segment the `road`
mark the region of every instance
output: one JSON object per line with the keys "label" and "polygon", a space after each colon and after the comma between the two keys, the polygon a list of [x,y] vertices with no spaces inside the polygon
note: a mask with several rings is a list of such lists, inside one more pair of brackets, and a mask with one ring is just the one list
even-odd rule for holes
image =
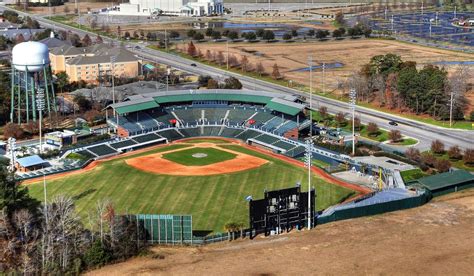
{"label": "road", "polygon": [[[379,127],[387,130],[396,129],[400,130],[402,134],[420,140],[416,147],[422,150],[429,149],[432,140],[438,139],[444,142],[447,147],[457,145],[463,148],[474,148],[474,131],[448,129],[427,124],[395,115],[358,106],[355,111],[363,123],[373,122],[377,123]],[[266,91],[301,95],[307,98],[309,97],[307,93],[301,91],[234,73],[183,58],[177,55],[147,48],[139,43],[127,42],[128,45],[132,46],[131,50],[136,54],[150,60],[160,63],[169,65],[180,70],[199,75],[209,75],[215,78],[220,79],[230,76],[238,78],[246,89],[261,91]],[[317,95],[313,95],[311,104],[314,109],[323,105],[327,107],[330,113],[335,113],[339,112],[350,113],[349,104]],[[88,34],[96,36],[96,34],[66,25],[54,22],[42,17],[23,13],[17,11],[18,13],[32,17],[45,27],[57,30],[70,30],[82,35]],[[119,44],[119,40],[103,37],[104,42]],[[399,126],[394,127],[387,123],[392,120],[397,121]],[[192,62],[198,65],[195,67],[191,66]],[[0,6],[0,10],[9,8]],[[136,45],[140,49],[135,49]]]}

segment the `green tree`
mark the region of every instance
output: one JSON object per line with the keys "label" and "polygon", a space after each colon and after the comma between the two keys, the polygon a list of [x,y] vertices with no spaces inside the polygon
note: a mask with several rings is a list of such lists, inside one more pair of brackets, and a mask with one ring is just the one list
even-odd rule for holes
{"label": "green tree", "polygon": [[230,77],[224,80],[224,88],[226,89],[242,89],[243,85],[242,84],[237,78],[233,77]]}
{"label": "green tree", "polygon": [[262,38],[268,42],[275,39],[275,35],[273,31],[269,30],[265,30],[265,31]]}
{"label": "green tree", "polygon": [[31,198],[28,192],[28,187],[20,185],[19,181],[15,179],[14,175],[12,173],[8,172],[7,168],[4,164],[0,166],[0,210],[4,210],[9,217],[15,211],[22,209],[27,209],[36,215],[40,202],[35,199]]}
{"label": "green tree", "polygon": [[238,39],[239,37],[239,36],[238,32],[234,31],[231,31],[229,32],[227,37],[232,40]]}
{"label": "green tree", "polygon": [[58,87],[61,92],[62,94],[64,89],[69,83],[69,77],[65,71],[61,71],[56,74],[57,82],[56,82]]}
{"label": "green tree", "polygon": [[104,246],[100,240],[96,240],[91,246],[91,247],[86,250],[83,257],[85,263],[88,268],[95,268],[103,266],[109,262],[112,258],[112,253],[108,251],[106,247]]}
{"label": "green tree", "polygon": [[263,38],[265,31],[264,29],[260,28],[261,29],[257,29],[256,32],[257,37]]}
{"label": "green tree", "polygon": [[257,38],[256,34],[254,33],[256,32],[249,32],[247,33],[246,34],[246,39],[249,41],[255,41]]}
{"label": "green tree", "polygon": [[221,37],[221,33],[218,31],[213,31],[211,35],[213,39],[220,39]]}
{"label": "green tree", "polygon": [[290,32],[287,32],[283,35],[282,39],[287,41],[292,39],[292,34]]}

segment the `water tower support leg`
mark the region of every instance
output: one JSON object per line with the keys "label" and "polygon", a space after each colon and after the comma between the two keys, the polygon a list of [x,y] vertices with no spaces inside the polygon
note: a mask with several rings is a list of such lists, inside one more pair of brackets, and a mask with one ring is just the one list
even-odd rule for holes
{"label": "water tower support leg", "polygon": [[51,77],[50,81],[52,96],[53,109],[55,113],[57,112],[56,99],[55,94],[54,85],[52,81],[52,71],[50,65],[48,68],[49,72],[48,76]]}
{"label": "water tower support leg", "polygon": [[20,90],[21,84],[21,78],[20,74],[21,74],[19,71],[18,76],[18,86],[16,88],[18,103],[17,107],[18,117],[18,124],[22,123],[21,122],[21,89]]}
{"label": "water tower support leg", "polygon": [[30,122],[29,121],[29,98],[28,81],[29,83],[28,76],[28,69],[25,65],[26,68],[25,73],[25,87],[26,105],[26,123]]}
{"label": "water tower support leg", "polygon": [[46,67],[43,67],[44,80],[44,84],[46,95],[46,97],[47,105],[48,114],[49,116],[51,111],[50,106],[50,99],[49,95],[48,80],[47,70]]}
{"label": "water tower support leg", "polygon": [[35,85],[34,77],[32,75],[31,80],[31,97],[32,105],[33,115],[32,113],[33,120],[34,122],[38,121],[36,119],[36,108]]}
{"label": "water tower support leg", "polygon": [[13,123],[14,113],[15,94],[15,74],[14,66],[12,66],[11,73],[11,107],[10,118],[10,122]]}

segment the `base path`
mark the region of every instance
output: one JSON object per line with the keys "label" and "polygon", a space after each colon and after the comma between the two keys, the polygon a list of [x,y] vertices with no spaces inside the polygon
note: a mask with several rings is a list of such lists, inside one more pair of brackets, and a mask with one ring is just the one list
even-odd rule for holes
{"label": "base path", "polygon": [[251,169],[257,168],[269,162],[268,160],[263,159],[235,151],[219,147],[213,143],[198,143],[193,146],[199,148],[213,148],[231,153],[237,156],[233,159],[202,166],[187,166],[170,161],[163,158],[163,155],[172,152],[180,151],[189,149],[190,148],[179,149],[133,158],[127,159],[125,162],[129,165],[137,169],[148,172],[166,175],[187,176],[197,176],[214,175],[238,172]]}

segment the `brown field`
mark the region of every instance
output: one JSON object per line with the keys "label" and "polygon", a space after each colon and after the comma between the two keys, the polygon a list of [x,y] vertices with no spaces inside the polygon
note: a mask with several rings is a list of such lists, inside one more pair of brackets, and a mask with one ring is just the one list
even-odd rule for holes
{"label": "brown field", "polygon": [[474,270],[474,241],[471,237],[474,232],[474,188],[466,191],[441,197],[422,207],[375,216],[342,221],[318,226],[312,231],[294,232],[276,237],[265,238],[260,236],[253,240],[241,240],[230,242],[224,242],[202,247],[154,247],[151,255],[144,257],[137,257],[122,263],[111,265],[89,273],[89,275],[295,275],[304,273],[312,275],[471,275]]}
{"label": "brown field", "polygon": [[[79,10],[82,14],[86,13],[90,10],[94,11],[95,10],[114,5],[112,1],[108,2],[86,2],[78,1]],[[52,7],[52,15],[65,14],[64,9],[67,5],[70,14],[74,13],[75,5],[75,1],[64,3],[64,5]],[[49,13],[49,7],[30,7],[28,10],[29,13],[35,14],[48,15]]]}
{"label": "brown field", "polygon": [[[302,84],[309,85],[309,72],[289,72],[293,70],[307,67],[308,55],[312,55],[315,63],[328,63],[339,62],[344,64],[344,68],[326,70],[325,77],[325,92],[332,92],[337,90],[338,83],[343,82],[354,72],[359,71],[362,65],[367,64],[372,56],[390,53],[398,54],[405,60],[415,60],[419,65],[423,65],[439,61],[451,61],[474,60],[474,55],[470,54],[426,47],[394,41],[369,39],[356,40],[346,39],[341,41],[334,41],[303,43],[241,43],[229,44],[229,53],[239,58],[245,54],[251,63],[261,62],[270,74],[273,64],[277,63],[280,69],[280,73],[284,74],[285,78]],[[226,43],[203,43],[196,46],[205,54],[208,49],[212,51],[223,51],[225,56]],[[321,90],[322,73],[319,69],[313,72],[313,86]],[[448,70],[453,70],[451,66]]]}

